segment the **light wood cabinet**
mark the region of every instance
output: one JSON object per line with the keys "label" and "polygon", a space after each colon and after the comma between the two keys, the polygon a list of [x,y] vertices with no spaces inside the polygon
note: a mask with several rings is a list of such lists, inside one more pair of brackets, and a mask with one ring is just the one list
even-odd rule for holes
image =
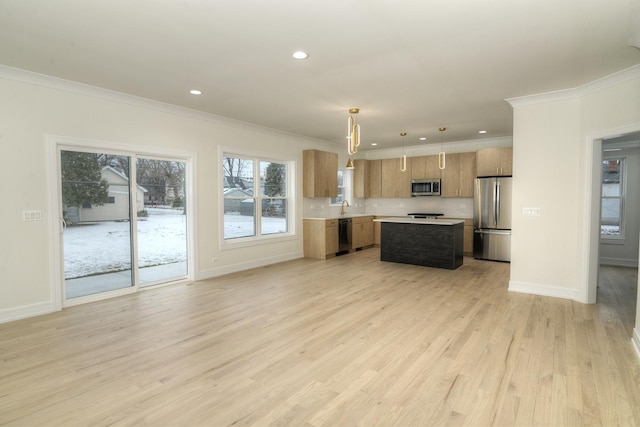
{"label": "light wood cabinet", "polygon": [[438,164],[438,155],[432,155],[430,156],[420,156],[411,158],[411,179],[435,179],[440,178],[441,174]]}
{"label": "light wood cabinet", "polygon": [[338,157],[337,153],[328,152],[317,150],[303,150],[303,196],[312,198],[327,197],[337,197],[337,183]]}
{"label": "light wood cabinet", "polygon": [[406,169],[403,173],[400,169],[401,165],[401,160],[398,158],[392,158],[390,159],[383,159],[381,167],[381,176],[382,180],[381,185],[381,197],[388,198],[398,197],[396,198],[411,197],[411,158],[407,158]]}
{"label": "light wood cabinet", "polygon": [[305,219],[303,222],[303,243],[304,255],[306,258],[325,259],[334,255],[338,252],[339,246],[338,219],[327,220],[319,219]]}
{"label": "light wood cabinet", "polygon": [[469,198],[474,196],[474,180],[476,176],[476,154],[472,152],[468,153],[455,153],[446,155],[446,165],[445,169],[441,170],[441,197],[448,197]]}
{"label": "light wood cabinet", "polygon": [[374,229],[373,216],[368,216],[366,217],[358,217],[352,218],[352,249],[355,249],[372,246],[374,242]]}
{"label": "light wood cabinet", "polygon": [[463,219],[457,218],[442,218],[445,219],[451,219],[464,220],[463,241],[463,252],[465,256],[473,256],[473,236],[474,230],[473,223],[473,219],[469,219],[467,218]]}
{"label": "light wood cabinet", "polygon": [[463,246],[463,251],[466,256],[473,256],[473,248],[474,232],[473,221],[466,219],[464,227]]}
{"label": "light wood cabinet", "polygon": [[[374,246],[378,246],[378,248],[381,244],[381,223],[379,222],[374,222],[374,231],[373,242]],[[374,219],[388,218],[390,216],[375,216]]]}
{"label": "light wood cabinet", "polygon": [[381,187],[382,181],[382,160],[371,160],[369,163],[369,173],[370,193],[369,197],[374,198],[378,198],[382,197]]}
{"label": "light wood cabinet", "polygon": [[499,147],[497,148],[493,148],[479,149],[476,154],[477,156],[477,176],[508,176],[512,175],[512,161],[513,151],[512,147]]}
{"label": "light wood cabinet", "polygon": [[358,159],[354,160],[354,164],[355,168],[353,174],[353,198],[369,198],[371,193],[370,188],[371,188],[370,175],[370,161],[365,159]]}

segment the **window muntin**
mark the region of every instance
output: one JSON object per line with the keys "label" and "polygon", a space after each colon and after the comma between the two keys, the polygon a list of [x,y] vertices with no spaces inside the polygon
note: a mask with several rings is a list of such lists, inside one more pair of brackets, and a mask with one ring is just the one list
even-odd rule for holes
{"label": "window muntin", "polygon": [[344,169],[339,169],[337,173],[337,196],[331,198],[331,204],[340,205],[346,198],[346,193],[348,184],[346,174]]}
{"label": "window muntin", "polygon": [[225,153],[223,157],[223,217],[224,241],[241,240],[255,240],[268,236],[288,234],[290,229],[289,222],[289,163]]}
{"label": "window muntin", "polygon": [[623,158],[611,158],[602,160],[602,185],[601,208],[601,217],[600,224],[602,237],[608,239],[619,239],[624,238],[624,206],[625,188],[624,177],[625,171]]}

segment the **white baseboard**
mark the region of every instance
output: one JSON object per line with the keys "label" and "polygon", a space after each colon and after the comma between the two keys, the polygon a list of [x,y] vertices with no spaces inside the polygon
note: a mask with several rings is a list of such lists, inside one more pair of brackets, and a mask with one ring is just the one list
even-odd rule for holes
{"label": "white baseboard", "polygon": [[638,268],[638,260],[629,259],[613,258],[602,257],[599,261],[600,264],[614,266],[627,267]]}
{"label": "white baseboard", "polygon": [[510,281],[508,291],[537,295],[574,300],[582,303],[586,303],[581,292],[575,289],[562,288],[554,286],[544,285],[524,282]]}
{"label": "white baseboard", "polygon": [[295,253],[286,254],[273,257],[263,258],[226,266],[218,268],[205,270],[196,273],[196,280],[203,280],[237,272],[251,269],[265,266],[296,259],[303,258],[304,256],[303,252],[293,252]]}
{"label": "white baseboard", "polygon": [[638,358],[640,361],[640,330],[639,332],[637,328],[634,328],[631,340],[632,342],[633,347]]}
{"label": "white baseboard", "polygon": [[56,311],[55,304],[51,301],[48,302],[32,304],[8,309],[0,310],[0,323],[4,323],[49,313]]}

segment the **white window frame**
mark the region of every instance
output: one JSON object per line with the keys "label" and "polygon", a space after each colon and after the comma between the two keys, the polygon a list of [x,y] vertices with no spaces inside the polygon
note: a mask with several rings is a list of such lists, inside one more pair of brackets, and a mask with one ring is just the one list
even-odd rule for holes
{"label": "white window frame", "polygon": [[[220,180],[219,192],[220,232],[220,250],[224,250],[294,239],[296,237],[295,224],[295,160],[278,158],[262,155],[258,153],[249,153],[237,150],[221,147],[218,165],[218,176]],[[255,234],[251,236],[240,237],[225,239],[224,204],[229,197],[224,197],[224,173],[223,162],[226,157],[239,158],[243,160],[253,161],[253,195],[255,210]],[[262,210],[258,208],[262,203],[262,199],[271,199],[275,197],[262,196],[260,192],[260,162],[268,162],[284,164],[286,168],[286,192],[287,196],[281,198],[287,201],[287,210],[286,214],[287,226],[287,232],[282,233],[262,234]]]}
{"label": "white window frame", "polygon": [[[47,159],[47,173],[50,178],[48,191],[50,215],[49,222],[49,230],[50,252],[52,256],[49,273],[52,278],[50,290],[53,300],[54,309],[59,310],[65,307],[101,300],[155,288],[194,281],[196,269],[196,259],[197,235],[195,231],[195,213],[198,209],[196,197],[194,198],[197,155],[193,152],[136,145],[64,136],[46,135]],[[81,151],[88,150],[127,156],[133,159],[140,157],[153,157],[165,160],[173,160],[185,162],[187,166],[185,178],[186,182],[187,224],[187,247],[188,261],[187,274],[185,278],[177,281],[171,281],[153,286],[141,287],[136,277],[135,285],[124,289],[107,292],[66,300],[64,296],[64,280],[62,242],[63,223],[62,218],[62,208],[58,195],[60,194],[59,151],[68,149]],[[130,203],[135,207],[135,192],[132,191]],[[137,212],[133,209],[131,220],[137,221]],[[137,247],[137,235],[133,234],[134,247]],[[135,161],[131,166],[132,175],[135,176]],[[137,251],[134,251],[135,265],[138,264]]]}
{"label": "white window frame", "polygon": [[[600,233],[600,238],[604,243],[613,244],[624,244],[625,239],[626,203],[625,204],[627,186],[626,181],[627,171],[626,173],[627,162],[625,156],[614,156],[603,158],[602,162],[613,160],[620,160],[620,196],[604,196],[601,190],[601,198],[600,202],[602,205],[602,200],[606,198],[612,199],[616,198],[620,198],[620,231],[618,235],[612,235]],[[600,214],[600,222],[602,222],[602,211]],[[603,184],[601,178],[601,187]]]}
{"label": "white window frame", "polygon": [[[338,175],[342,173],[343,177],[342,181],[343,195],[343,199],[348,201],[352,199],[353,189],[352,181],[353,179],[353,174],[350,169],[342,168],[338,170]],[[330,200],[330,206],[341,206],[342,201],[337,201],[337,196],[336,198],[332,197]],[[338,176],[338,190],[342,187],[339,186],[340,180]],[[337,192],[340,194],[340,191]]]}

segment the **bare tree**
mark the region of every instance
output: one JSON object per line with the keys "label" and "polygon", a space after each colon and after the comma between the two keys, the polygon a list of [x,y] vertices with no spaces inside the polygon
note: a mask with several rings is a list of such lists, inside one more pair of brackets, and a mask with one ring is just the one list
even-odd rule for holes
{"label": "bare tree", "polygon": [[240,188],[245,189],[245,186],[241,178],[248,172],[247,169],[254,163],[249,160],[244,160],[239,158],[229,157],[225,157],[223,161],[224,177],[227,181],[228,186],[231,188]]}

